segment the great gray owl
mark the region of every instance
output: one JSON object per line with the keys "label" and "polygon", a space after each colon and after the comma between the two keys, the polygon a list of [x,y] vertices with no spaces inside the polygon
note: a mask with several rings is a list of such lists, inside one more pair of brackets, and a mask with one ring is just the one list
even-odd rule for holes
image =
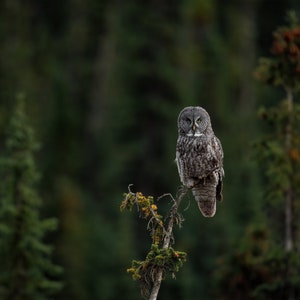
{"label": "great gray owl", "polygon": [[194,107],[190,106],[183,109],[178,116],[178,137],[176,149],[176,161],[181,182],[185,186],[191,189],[200,210],[205,217],[213,217],[216,211],[216,200],[222,201],[222,177],[224,176],[223,163],[223,150],[220,142],[213,132],[209,115],[206,110],[198,106]]}

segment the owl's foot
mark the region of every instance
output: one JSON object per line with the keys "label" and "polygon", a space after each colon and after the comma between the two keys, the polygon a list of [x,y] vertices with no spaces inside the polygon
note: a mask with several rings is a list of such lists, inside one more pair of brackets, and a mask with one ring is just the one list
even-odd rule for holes
{"label": "owl's foot", "polygon": [[189,189],[193,188],[196,184],[195,180],[193,179],[187,179],[184,184],[188,189]]}

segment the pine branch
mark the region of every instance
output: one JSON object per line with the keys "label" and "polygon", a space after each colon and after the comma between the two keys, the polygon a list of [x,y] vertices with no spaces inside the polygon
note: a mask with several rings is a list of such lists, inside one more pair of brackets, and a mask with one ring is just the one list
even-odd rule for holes
{"label": "pine branch", "polygon": [[[170,216],[168,225],[163,244],[162,248],[165,249],[169,248],[173,234],[174,220],[176,225],[177,221],[176,223],[176,217],[178,213],[178,209],[183,198],[189,190],[185,187],[181,192],[177,199],[175,200],[170,212]],[[156,300],[157,298],[163,277],[163,271],[164,270],[160,269],[157,272],[157,274],[153,283],[153,287],[150,295],[149,300]]]}
{"label": "pine branch", "polygon": [[165,194],[159,197],[157,200],[166,197],[171,197],[173,204],[166,219],[163,222],[163,217],[157,213],[157,209],[152,196],[145,197],[141,192],[134,193],[132,192],[129,185],[128,190],[129,192],[124,195],[125,197],[120,207],[122,211],[123,209],[131,210],[135,205],[141,217],[149,220],[147,228],[150,232],[153,242],[149,251],[144,261],[140,261],[132,260],[132,266],[127,271],[132,274],[133,279],[140,281],[141,287],[141,293],[143,297],[152,300],[157,299],[161,284],[166,275],[171,274],[174,278],[174,273],[177,272],[182,265],[186,258],[186,253],[177,251],[174,250],[170,245],[174,243],[173,230],[174,226],[180,226],[183,220],[182,216],[178,213],[178,209],[183,198],[189,190],[187,188],[183,188],[180,192],[179,196],[175,199],[171,194]]}

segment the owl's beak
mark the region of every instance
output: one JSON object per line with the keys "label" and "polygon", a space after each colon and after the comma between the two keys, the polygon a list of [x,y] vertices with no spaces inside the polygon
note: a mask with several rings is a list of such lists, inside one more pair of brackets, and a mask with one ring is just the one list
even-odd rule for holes
{"label": "owl's beak", "polygon": [[193,131],[196,131],[196,128],[198,128],[198,126],[195,122],[192,127]]}

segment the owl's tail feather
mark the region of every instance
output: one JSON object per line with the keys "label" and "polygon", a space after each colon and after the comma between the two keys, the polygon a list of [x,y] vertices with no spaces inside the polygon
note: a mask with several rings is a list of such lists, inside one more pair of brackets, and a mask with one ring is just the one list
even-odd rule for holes
{"label": "owl's tail feather", "polygon": [[196,185],[192,188],[192,192],[198,204],[198,206],[200,210],[204,217],[212,217],[215,215],[216,211],[216,191],[218,183],[218,178],[217,174],[213,174],[203,179]]}

